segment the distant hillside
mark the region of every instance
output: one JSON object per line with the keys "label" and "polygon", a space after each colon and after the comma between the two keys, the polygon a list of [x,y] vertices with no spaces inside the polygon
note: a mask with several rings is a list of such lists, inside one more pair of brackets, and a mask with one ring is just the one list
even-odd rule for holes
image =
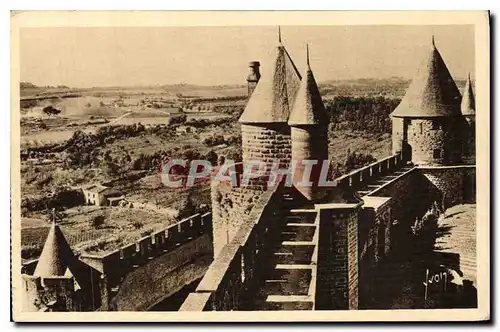
{"label": "distant hillside", "polygon": [[[325,99],[330,99],[336,96],[347,96],[370,97],[374,97],[383,96],[391,98],[402,98],[411,82],[411,80],[409,79],[398,77],[392,77],[388,78],[366,78],[324,81],[319,84],[320,92]],[[461,92],[465,85],[465,79],[456,79],[455,81]]]}
{"label": "distant hillside", "polygon": [[361,78],[351,79],[329,80],[320,82],[320,85],[350,84],[359,84],[363,85],[378,84],[408,84],[412,80],[406,78],[398,77],[392,77],[388,78]]}

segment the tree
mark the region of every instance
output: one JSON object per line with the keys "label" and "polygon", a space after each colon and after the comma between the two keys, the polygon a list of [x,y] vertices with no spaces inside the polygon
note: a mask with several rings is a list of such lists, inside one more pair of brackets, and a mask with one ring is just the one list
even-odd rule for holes
{"label": "tree", "polygon": [[90,219],[90,223],[94,228],[98,228],[102,227],[103,224],[104,226],[105,219],[104,215],[98,215],[96,216],[95,216]]}
{"label": "tree", "polygon": [[47,115],[51,116],[52,115],[56,115],[62,112],[59,110],[50,105],[50,106],[43,108],[43,112]]}
{"label": "tree", "polygon": [[213,150],[211,150],[207,153],[206,158],[212,165],[217,165],[218,156],[217,155]]}

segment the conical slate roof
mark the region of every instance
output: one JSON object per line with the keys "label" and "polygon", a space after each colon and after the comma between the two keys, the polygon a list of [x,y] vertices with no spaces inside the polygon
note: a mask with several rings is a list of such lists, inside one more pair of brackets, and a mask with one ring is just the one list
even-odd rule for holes
{"label": "conical slate roof", "polygon": [[325,108],[317,85],[313,74],[309,64],[309,53],[307,47],[307,71],[305,76],[302,80],[288,122],[289,125],[319,125],[321,124],[326,125],[327,121],[327,117]]}
{"label": "conical slate roof", "polygon": [[401,102],[391,115],[395,117],[413,117],[418,118],[452,116],[460,116],[461,112],[460,107],[461,95],[447,67],[440,54],[435,46],[433,37],[430,52],[423,65],[417,72],[414,78]]}
{"label": "conical slate roof", "polygon": [[465,116],[474,116],[475,114],[475,98],[474,94],[470,77],[470,74],[469,74],[464,90],[462,98],[461,107],[462,114]]}
{"label": "conical slate roof", "polygon": [[263,73],[257,85],[248,102],[244,111],[239,120],[240,123],[280,123],[287,122],[293,102],[299,87],[301,78],[290,56],[283,45],[280,42],[276,49],[276,56],[274,62],[267,73]]}
{"label": "conical slate roof", "polygon": [[34,276],[46,277],[55,276],[64,276],[67,272],[68,268],[73,264],[75,257],[59,226],[54,223],[49,231],[47,238],[40,257],[34,272]]}

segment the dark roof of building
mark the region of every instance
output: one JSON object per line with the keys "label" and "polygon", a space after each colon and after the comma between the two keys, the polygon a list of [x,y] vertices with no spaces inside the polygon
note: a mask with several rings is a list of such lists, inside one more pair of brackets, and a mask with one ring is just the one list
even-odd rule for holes
{"label": "dark roof of building", "polygon": [[59,226],[54,223],[50,229],[43,249],[34,272],[34,276],[46,277],[57,276],[64,276],[67,272],[68,268],[74,264],[75,257]]}
{"label": "dark roof of building", "polygon": [[263,73],[247,104],[245,109],[239,120],[240,123],[287,123],[293,103],[297,92],[299,88],[301,78],[290,56],[284,46],[280,42],[276,49],[276,56],[274,62],[267,72]]}
{"label": "dark roof of building", "polygon": [[439,52],[435,46],[433,37],[430,51],[422,66],[417,72],[406,93],[401,102],[391,115],[395,117],[407,117],[422,118],[452,116],[460,116],[461,112],[460,107],[461,95],[448,69]]}
{"label": "dark roof of building", "polygon": [[96,193],[100,193],[109,189],[108,187],[98,184],[94,184],[96,185],[91,185],[85,188],[85,190]]}
{"label": "dark roof of building", "polygon": [[475,98],[470,77],[470,74],[469,74],[464,90],[462,98],[461,107],[462,114],[466,116],[474,116],[475,114]]}
{"label": "dark roof of building", "polygon": [[307,46],[307,69],[305,77],[302,79],[288,122],[289,125],[315,125],[326,124],[328,121],[325,108],[317,85],[312,71],[309,64],[309,52]]}

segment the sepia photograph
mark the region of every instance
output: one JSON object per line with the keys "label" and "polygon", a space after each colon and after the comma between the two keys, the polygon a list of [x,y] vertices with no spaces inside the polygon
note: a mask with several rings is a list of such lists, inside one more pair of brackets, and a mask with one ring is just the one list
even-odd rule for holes
{"label": "sepia photograph", "polygon": [[60,12],[12,12],[11,17],[12,39],[12,147],[11,280],[14,321],[338,321],[473,321],[490,320],[490,192],[489,169],[490,69],[489,12]]}

